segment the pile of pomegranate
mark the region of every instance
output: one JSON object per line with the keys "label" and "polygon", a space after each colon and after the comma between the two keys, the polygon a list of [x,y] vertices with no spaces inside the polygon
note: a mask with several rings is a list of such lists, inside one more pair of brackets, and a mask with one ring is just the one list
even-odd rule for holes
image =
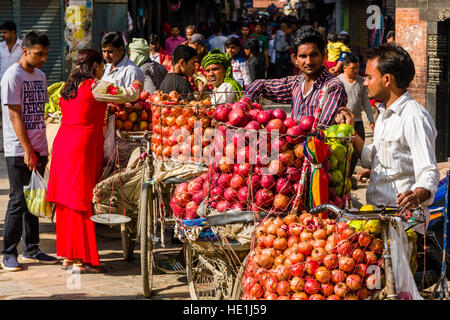
{"label": "pile of pomegranate", "polygon": [[332,219],[322,219],[305,212],[299,216],[290,214],[282,218],[278,216],[264,219],[255,230],[251,252],[242,281],[243,299],[288,300],[356,300],[365,299],[372,295],[378,284],[377,274],[382,274],[373,272],[380,266],[383,247],[383,242],[366,231],[356,231],[345,222],[338,222]]}
{"label": "pile of pomegranate", "polygon": [[183,100],[177,92],[173,91],[168,94],[164,94],[158,91],[150,97],[152,114],[152,127],[153,131],[151,149],[156,156],[160,158],[169,158],[183,162],[188,161],[202,162],[204,153],[210,154],[210,149],[204,150],[204,148],[210,144],[213,137],[213,128],[212,117],[214,110],[209,99],[199,101],[193,100],[189,101]]}
{"label": "pile of pomegranate", "polygon": [[209,175],[205,173],[193,179],[189,182],[185,182],[178,185],[175,190],[173,195],[170,201],[170,206],[175,216],[179,219],[185,220],[187,219],[191,220],[199,217],[198,216],[197,211],[199,206],[204,199],[207,193],[204,187]]}
{"label": "pile of pomegranate", "polygon": [[109,114],[115,114],[115,126],[116,130],[123,131],[141,131],[152,130],[151,119],[151,110],[150,101],[148,100],[150,95],[149,92],[142,91],[139,100],[132,103],[128,102],[123,104],[109,104]]}

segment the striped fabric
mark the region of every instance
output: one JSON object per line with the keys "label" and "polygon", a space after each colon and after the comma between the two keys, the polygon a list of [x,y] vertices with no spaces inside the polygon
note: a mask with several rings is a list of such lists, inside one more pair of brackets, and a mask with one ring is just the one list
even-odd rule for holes
{"label": "striped fabric", "polygon": [[319,102],[319,95],[320,91],[325,85],[329,86],[328,96],[318,123],[325,125],[332,125],[338,108],[347,104],[347,95],[344,86],[341,81],[330,73],[324,68],[322,72],[315,82],[311,93],[305,97],[302,95],[302,84],[305,79],[304,75],[296,76],[291,76],[279,79],[263,80],[257,80],[250,85],[245,91],[244,96],[254,99],[261,95],[265,98],[278,103],[291,104],[291,113],[293,119],[298,120],[303,116],[312,116],[316,107]]}

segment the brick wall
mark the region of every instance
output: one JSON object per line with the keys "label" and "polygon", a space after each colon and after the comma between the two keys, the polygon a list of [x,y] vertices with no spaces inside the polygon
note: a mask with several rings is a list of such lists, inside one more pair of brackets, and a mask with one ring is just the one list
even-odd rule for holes
{"label": "brick wall", "polygon": [[414,61],[416,73],[413,81],[410,86],[409,90],[414,99],[416,99],[421,105],[425,106],[426,100],[427,67],[427,22],[419,20],[419,8],[397,8],[395,16],[395,24],[396,42],[408,51]]}

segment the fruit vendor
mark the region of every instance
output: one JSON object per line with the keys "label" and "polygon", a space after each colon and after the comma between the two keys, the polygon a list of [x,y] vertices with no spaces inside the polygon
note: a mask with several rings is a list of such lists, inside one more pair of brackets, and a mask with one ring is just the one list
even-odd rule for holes
{"label": "fruit vendor", "polygon": [[[426,207],[432,203],[439,181],[439,175],[435,155],[435,141],[437,133],[433,119],[426,109],[413,99],[407,89],[415,74],[414,64],[409,54],[402,47],[395,45],[383,45],[377,48],[369,49],[367,55],[366,77],[363,85],[367,87],[369,99],[378,99],[382,101],[384,106],[375,124],[373,143],[365,146],[362,138],[356,135],[353,144],[355,152],[361,159],[363,167],[371,169],[370,180],[366,195],[367,203],[374,205],[398,205],[408,209],[412,209],[422,206],[426,212],[427,224],[429,217]],[[336,118],[336,122],[344,122],[348,124],[354,124],[355,117],[349,109],[341,108]],[[423,233],[422,226],[415,230]]]}
{"label": "fruit vendor", "polygon": [[219,49],[213,49],[202,59],[202,66],[206,72],[206,76],[209,84],[213,86],[213,92],[211,100],[212,104],[234,103],[241,97],[243,89],[239,83],[233,78],[232,71],[231,59],[227,56]]}
{"label": "fruit vendor", "polygon": [[132,61],[127,57],[125,49],[125,44],[121,34],[118,32],[110,32],[103,36],[101,43],[101,48],[104,60],[107,62],[102,80],[115,84],[117,86],[130,87],[136,79],[141,83],[144,83],[144,74],[140,68]]}
{"label": "fruit vendor", "polygon": [[253,100],[262,95],[265,98],[272,101],[285,104],[291,104],[291,112],[293,120],[298,120],[304,116],[312,116],[319,101],[320,91],[326,86],[328,86],[328,94],[319,120],[319,124],[330,125],[334,123],[336,114],[339,107],[346,106],[347,102],[347,96],[344,86],[341,81],[330,73],[323,67],[325,43],[319,32],[310,26],[304,26],[297,31],[293,40],[294,44],[294,52],[296,61],[301,71],[301,75],[284,77],[286,78],[265,80],[261,79],[254,82],[246,89],[244,96]]}

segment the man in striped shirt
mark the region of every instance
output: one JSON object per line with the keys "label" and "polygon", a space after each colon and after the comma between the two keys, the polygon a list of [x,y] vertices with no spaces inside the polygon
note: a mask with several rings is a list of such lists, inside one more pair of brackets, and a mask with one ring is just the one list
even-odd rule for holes
{"label": "man in striped shirt", "polygon": [[319,120],[319,124],[330,126],[335,122],[335,116],[339,107],[346,106],[347,102],[347,95],[344,86],[341,81],[327,71],[323,66],[325,43],[319,32],[310,26],[305,26],[298,30],[294,39],[294,52],[296,57],[296,61],[302,74],[297,76],[289,76],[281,79],[259,80],[252,83],[245,91],[244,96],[253,99],[261,95],[265,98],[280,103],[291,104],[291,113],[293,119],[298,120],[304,116],[312,116],[319,101],[320,91],[326,86],[328,86],[328,92],[322,113]]}
{"label": "man in striped shirt", "polygon": [[[413,209],[423,205],[428,223],[429,218],[427,206],[432,203],[439,183],[439,172],[437,168],[435,153],[435,141],[437,133],[433,120],[429,112],[412,98],[407,89],[415,74],[414,64],[409,54],[401,47],[394,45],[382,45],[377,48],[368,50],[367,56],[366,77],[364,84],[368,90],[369,98],[382,100],[385,106],[375,124],[373,143],[365,146],[362,138],[356,135],[353,144],[355,152],[361,159],[362,166],[371,169],[370,182],[366,195],[367,203],[374,205],[398,205],[408,209]],[[354,116],[348,108],[342,108],[336,118],[336,122],[354,123]],[[423,226],[415,230],[423,233]]]}

